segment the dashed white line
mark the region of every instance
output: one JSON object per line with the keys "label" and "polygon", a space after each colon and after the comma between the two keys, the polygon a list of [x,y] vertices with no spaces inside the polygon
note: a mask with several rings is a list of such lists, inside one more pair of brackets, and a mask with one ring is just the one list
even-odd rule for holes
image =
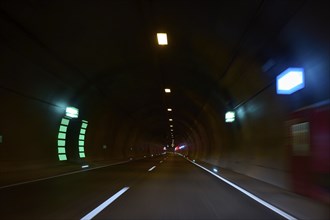
{"label": "dashed white line", "polygon": [[156,166],[151,167],[148,171],[149,171],[149,172],[156,168]]}
{"label": "dashed white line", "polygon": [[80,219],[83,220],[89,220],[93,218],[104,209],[113,202],[120,196],[129,189],[129,187],[125,187],[119,191],[107,200],[93,210],[89,213]]}

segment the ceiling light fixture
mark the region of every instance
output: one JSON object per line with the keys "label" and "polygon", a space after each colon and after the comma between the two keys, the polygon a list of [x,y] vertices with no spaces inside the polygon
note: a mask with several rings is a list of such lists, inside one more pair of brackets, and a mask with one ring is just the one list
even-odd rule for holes
{"label": "ceiling light fixture", "polygon": [[167,34],[165,33],[157,33],[157,38],[159,46],[160,45],[167,45],[168,43],[167,38]]}

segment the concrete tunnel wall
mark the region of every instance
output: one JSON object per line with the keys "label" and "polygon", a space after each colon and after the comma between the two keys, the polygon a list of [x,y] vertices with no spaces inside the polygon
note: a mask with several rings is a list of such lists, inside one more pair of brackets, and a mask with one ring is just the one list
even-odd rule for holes
{"label": "concrete tunnel wall", "polygon": [[[280,47],[285,49],[274,54],[270,52],[268,58],[261,60],[273,63],[269,69],[263,70],[264,62],[248,58],[248,51],[242,52],[235,62],[242,62],[240,71],[243,75],[227,74],[220,86],[226,89],[231,98],[231,102],[237,104],[244,102],[237,109],[237,121],[233,124],[225,124],[224,119],[224,112],[236,106],[231,104],[225,106],[216,99],[211,98],[199,116],[186,132],[189,157],[200,159],[219,166],[230,169],[285,188],[290,188],[290,172],[288,146],[285,123],[290,112],[300,108],[329,98],[329,43],[329,29],[325,28],[327,19],[316,20],[313,14],[307,16],[307,24],[305,18],[311,5],[306,4],[293,19],[273,40],[275,48]],[[83,78],[69,78],[73,75],[62,73],[58,78],[48,71],[62,72],[61,64],[48,57],[42,49],[30,42],[25,45],[5,46],[6,42],[1,37],[1,74],[1,86],[0,131],[3,141],[0,145],[0,159],[1,175],[13,173],[19,178],[23,171],[34,169],[48,169],[55,166],[63,166],[63,162],[58,162],[56,141],[60,121],[64,114],[66,106],[71,105],[79,108],[81,118],[90,121],[86,136],[86,162],[121,161],[133,157],[137,158],[161,152],[161,143],[154,139],[132,118],[127,117],[114,107],[105,103],[98,89],[81,87],[85,83]],[[305,68],[307,84],[305,89],[289,97],[276,96],[275,91],[274,77],[288,66],[301,66]],[[325,9],[318,9],[322,14],[326,15]],[[45,175],[53,175],[52,171],[47,171]],[[209,56],[210,61],[217,58]],[[39,52],[30,54],[31,50]],[[106,150],[101,147],[107,145]]]}
{"label": "concrete tunnel wall", "polygon": [[[218,106],[220,101],[215,98],[203,107],[203,111],[192,126],[194,131],[190,133],[191,146],[189,156],[193,158],[197,158],[209,163],[241,173],[287,189],[292,189],[291,181],[292,175],[290,162],[291,158],[291,141],[288,135],[288,128],[286,124],[289,119],[289,115],[296,110],[329,99],[330,89],[329,85],[330,79],[329,54],[329,30],[326,26],[326,11],[315,4],[307,3],[272,41],[273,54],[262,61],[249,58],[247,51],[241,52],[235,61],[241,69],[237,70],[231,74],[227,74],[221,82],[232,98],[226,106]],[[288,67],[303,67],[306,75],[306,87],[302,90],[289,96],[281,96],[276,94],[276,85],[275,77]],[[236,121],[232,124],[225,124],[224,119],[225,111],[236,110]],[[209,60],[218,58],[210,56]]]}

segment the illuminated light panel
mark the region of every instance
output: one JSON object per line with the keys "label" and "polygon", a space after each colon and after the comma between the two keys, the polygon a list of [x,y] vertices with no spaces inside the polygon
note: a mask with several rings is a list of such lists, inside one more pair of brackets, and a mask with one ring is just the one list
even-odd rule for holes
{"label": "illuminated light panel", "polygon": [[79,154],[80,158],[85,158],[85,153],[81,153],[81,151]]}
{"label": "illuminated light panel", "polygon": [[84,141],[79,141],[79,146],[84,146]]}
{"label": "illuminated light panel", "polygon": [[85,134],[86,132],[86,130],[85,129],[81,129],[80,132],[80,134]]}
{"label": "illuminated light panel", "polygon": [[84,165],[80,168],[88,168],[90,166],[88,165]]}
{"label": "illuminated light panel", "polygon": [[66,139],[66,133],[59,133],[58,135],[58,139]]}
{"label": "illuminated light panel", "polygon": [[88,125],[87,123],[83,123],[81,127],[82,128],[86,129]]}
{"label": "illuminated light panel", "polygon": [[84,147],[79,147],[79,152],[84,152]]}
{"label": "illuminated light panel", "polygon": [[173,121],[173,119],[169,119],[169,121]]}
{"label": "illuminated light panel", "polygon": [[79,110],[77,108],[73,107],[67,107],[66,110],[66,116],[72,118],[78,118],[79,112]]}
{"label": "illuminated light panel", "polygon": [[168,108],[167,111],[172,111],[172,109],[170,108]]}
{"label": "illuminated light panel", "polygon": [[65,140],[58,140],[57,145],[60,146],[65,146]]}
{"label": "illuminated light panel", "polygon": [[85,139],[85,135],[81,134],[79,136],[79,140],[84,140]]}
{"label": "illuminated light panel", "polygon": [[62,161],[67,160],[67,156],[64,154],[59,154],[58,157],[60,161]]}
{"label": "illuminated light panel", "polygon": [[170,125],[170,127],[173,127],[173,125]]}
{"label": "illuminated light panel", "polygon": [[235,120],[235,112],[231,111],[228,111],[225,115],[225,122],[230,123],[230,122],[234,122]]}
{"label": "illuminated light panel", "polygon": [[61,125],[59,131],[62,132],[66,132],[67,130],[67,126],[65,126]]}
{"label": "illuminated light panel", "polygon": [[69,123],[69,119],[63,118],[62,117],[61,124],[62,125],[66,125],[66,127]]}
{"label": "illuminated light panel", "polygon": [[213,168],[214,173],[215,172],[217,172],[219,171],[215,168]]}
{"label": "illuminated light panel", "polygon": [[168,43],[167,38],[167,34],[165,33],[157,33],[157,38],[159,46],[160,45],[167,45]]}
{"label": "illuminated light panel", "polygon": [[58,154],[65,154],[66,152],[65,148],[63,147],[58,147]]}
{"label": "illuminated light panel", "polygon": [[304,73],[304,69],[302,68],[288,68],[276,77],[276,84],[277,94],[283,94],[288,95],[293,93],[305,87]]}
{"label": "illuminated light panel", "polygon": [[171,93],[171,89],[167,88],[165,88],[165,93]]}

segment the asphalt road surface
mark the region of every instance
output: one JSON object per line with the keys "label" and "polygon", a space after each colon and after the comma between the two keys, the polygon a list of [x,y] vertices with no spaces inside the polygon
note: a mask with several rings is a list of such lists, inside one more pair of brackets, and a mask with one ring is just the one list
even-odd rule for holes
{"label": "asphalt road surface", "polygon": [[175,219],[283,219],[283,217],[253,200],[247,196],[178,155],[168,154],[108,167],[102,168],[31,183],[0,189],[0,201],[1,219],[80,219],[84,218],[103,219],[162,219],[166,220]]}

